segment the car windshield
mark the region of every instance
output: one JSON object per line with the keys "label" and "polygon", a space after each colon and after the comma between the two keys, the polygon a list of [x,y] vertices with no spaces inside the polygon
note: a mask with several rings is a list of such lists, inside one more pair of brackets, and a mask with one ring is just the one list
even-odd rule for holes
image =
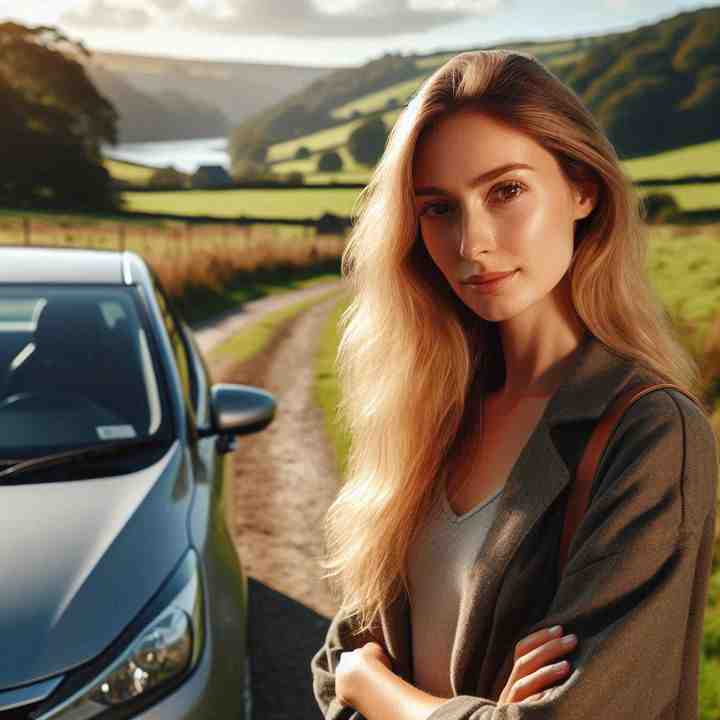
{"label": "car windshield", "polygon": [[144,311],[134,288],[110,286],[0,285],[0,459],[27,458],[108,441],[149,437],[171,437],[171,420],[166,390]]}

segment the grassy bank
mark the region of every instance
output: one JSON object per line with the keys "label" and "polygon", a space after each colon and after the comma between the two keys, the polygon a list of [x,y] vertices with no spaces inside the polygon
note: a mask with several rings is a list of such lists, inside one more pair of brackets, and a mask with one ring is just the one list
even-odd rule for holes
{"label": "grassy bank", "polygon": [[189,324],[198,325],[229,310],[236,309],[247,302],[270,295],[277,294],[308,287],[340,277],[340,258],[331,258],[306,266],[281,265],[271,268],[259,268],[254,271],[239,271],[223,290],[205,286],[191,286],[179,297],[175,298],[175,303]]}
{"label": "grassy bank", "polygon": [[339,421],[336,412],[340,396],[335,369],[335,358],[340,337],[339,324],[340,317],[350,302],[350,295],[346,292],[339,300],[335,308],[329,315],[318,340],[318,348],[314,363],[314,386],[313,391],[315,402],[323,409],[325,432],[333,450],[338,472],[341,477],[345,476],[349,446],[349,435]]}
{"label": "grassy bank", "polygon": [[[244,330],[234,334],[211,351],[209,356],[214,360],[219,360],[225,358],[231,358],[236,362],[243,362],[261,351],[277,333],[281,332],[286,325],[301,312],[310,307],[323,301],[330,296],[337,293],[338,289],[334,289],[315,297],[300,301],[288,307],[277,310],[266,315],[260,320]],[[308,282],[308,285],[317,284],[330,278],[324,277]]]}

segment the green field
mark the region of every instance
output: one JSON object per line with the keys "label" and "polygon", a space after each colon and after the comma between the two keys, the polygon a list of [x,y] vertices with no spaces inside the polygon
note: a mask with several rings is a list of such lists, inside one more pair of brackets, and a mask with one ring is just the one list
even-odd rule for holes
{"label": "green field", "polygon": [[350,118],[354,111],[366,114],[383,110],[389,100],[394,99],[403,106],[428,76],[423,75],[416,78],[396,84],[384,89],[364,96],[354,101],[344,104],[331,113],[334,118]]}
{"label": "green field", "polygon": [[644,197],[649,194],[670,192],[675,198],[681,210],[694,210],[716,208],[720,207],[720,183],[705,183],[703,184],[673,185],[664,185],[638,188],[639,194]]}
{"label": "green field", "polygon": [[349,216],[360,190],[343,188],[318,190],[296,189],[280,190],[259,188],[253,189],[163,192],[126,192],[122,194],[127,204],[127,209],[133,212],[166,213],[193,216],[283,218],[297,219],[308,218],[318,218],[327,212],[343,216]]}
{"label": "green field", "polygon": [[113,178],[137,185],[147,185],[156,169],[152,167],[107,158],[103,162]]}
{"label": "green field", "polygon": [[[351,216],[360,188],[346,188],[326,189],[306,189],[246,189],[215,191],[143,192],[124,192],[123,197],[126,201],[128,210],[135,212],[179,214],[189,216],[284,218],[294,219],[317,218],[327,212],[343,216]],[[674,194],[681,209],[690,210],[720,207],[720,184],[692,184],[688,185],[671,185],[637,189],[640,196],[668,190]],[[339,181],[343,178],[364,176],[339,173],[325,175],[323,177]],[[318,182],[321,175],[312,175],[312,179]],[[370,176],[368,171],[364,181]]]}
{"label": "green field", "polygon": [[[295,154],[300,146],[306,146],[312,151],[322,150],[339,146],[345,144],[353,130],[359,125],[364,123],[367,119],[359,118],[357,119],[329,129],[323,130],[295,139],[270,146],[267,157],[269,162],[295,159]],[[397,109],[383,113],[382,118],[388,128],[392,126],[402,110]]]}
{"label": "green field", "polygon": [[343,169],[338,172],[319,172],[317,168],[320,156],[329,149],[317,152],[306,158],[276,163],[272,164],[272,170],[277,173],[302,172],[306,182],[319,184],[333,182],[357,182],[366,183],[370,177],[371,169],[356,162],[346,146],[340,146],[332,149],[339,154],[343,162]]}
{"label": "green field", "polygon": [[713,319],[717,314],[720,307],[720,227],[701,231],[691,228],[675,228],[659,226],[651,231],[648,256],[650,276],[654,286],[674,318],[678,318],[694,327],[697,334],[696,342],[704,338]]}
{"label": "green field", "polygon": [[[683,176],[699,174],[720,174],[720,140],[715,140],[659,153],[651,156],[623,161],[623,166],[634,180]],[[720,195],[715,204],[720,206]]]}

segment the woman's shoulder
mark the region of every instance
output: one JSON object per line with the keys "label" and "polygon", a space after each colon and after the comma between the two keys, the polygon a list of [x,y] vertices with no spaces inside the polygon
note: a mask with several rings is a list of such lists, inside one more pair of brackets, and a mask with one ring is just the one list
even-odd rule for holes
{"label": "woman's shoulder", "polygon": [[[640,397],[628,408],[621,419],[621,425],[627,425],[635,421],[653,419],[657,422],[661,420],[671,423],[676,433],[690,427],[708,437],[714,435],[708,412],[701,404],[701,400],[696,397],[692,397],[679,388],[675,387],[654,389]],[[664,385],[667,381],[641,368],[637,368],[632,374],[625,387],[629,388],[635,385],[651,383]]]}
{"label": "woman's shoulder", "polygon": [[[677,388],[661,388],[643,395],[626,410],[612,434],[602,457],[598,473],[599,491],[609,491],[613,494],[644,493],[646,498],[654,497],[659,503],[676,495],[682,506],[682,527],[690,532],[702,524],[709,510],[714,509],[717,493],[719,460],[717,439],[706,410],[695,400]],[[633,382],[662,382],[655,377],[639,372]]]}

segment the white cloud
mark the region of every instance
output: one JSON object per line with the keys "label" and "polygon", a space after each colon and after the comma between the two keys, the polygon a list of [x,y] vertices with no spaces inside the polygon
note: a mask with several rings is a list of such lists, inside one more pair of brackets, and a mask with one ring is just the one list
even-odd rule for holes
{"label": "white cloud", "polygon": [[145,27],[149,24],[151,17],[143,7],[137,6],[129,6],[125,3],[108,0],[91,0],[82,7],[69,9],[61,16],[61,20],[71,25],[82,27],[98,27],[132,29],[139,29]]}
{"label": "white cloud", "polygon": [[83,8],[66,11],[61,19],[71,25],[110,29],[134,29],[150,25],[156,20],[160,23],[220,33],[265,34],[296,36],[376,37],[425,31],[460,21],[468,17],[496,12],[499,0],[147,0],[142,6],[132,0],[90,0]]}

